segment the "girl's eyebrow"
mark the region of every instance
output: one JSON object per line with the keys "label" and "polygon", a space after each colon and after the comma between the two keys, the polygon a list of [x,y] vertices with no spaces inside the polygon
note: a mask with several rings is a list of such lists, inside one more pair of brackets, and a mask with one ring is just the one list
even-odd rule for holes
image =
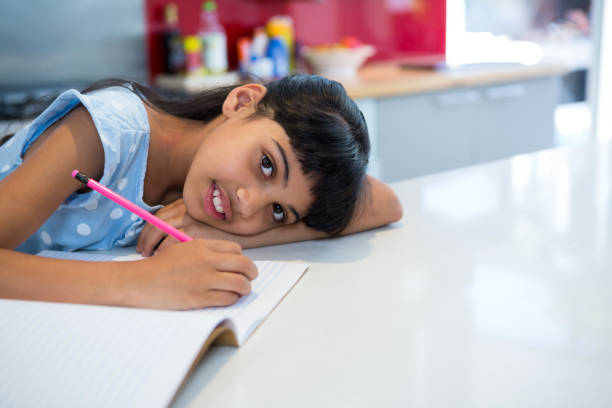
{"label": "girl's eyebrow", "polygon": [[300,218],[298,213],[293,206],[288,206],[291,211],[294,215],[296,219],[295,220],[293,223],[294,224],[300,221]]}
{"label": "girl's eyebrow", "polygon": [[[284,150],[280,143],[274,139],[273,140],[277,147],[282,158],[284,165],[285,172],[284,173],[284,188],[286,188],[288,183],[289,175],[289,167],[285,151]],[[294,207],[289,205],[288,207],[295,217],[295,219],[294,223],[295,223],[299,222],[300,218],[299,214]]]}
{"label": "girl's eyebrow", "polygon": [[273,139],[278,148],[280,154],[283,160],[285,172],[284,173],[284,188],[288,187],[287,186],[288,181],[289,177],[289,167],[286,155],[284,150],[282,146],[277,141]]}

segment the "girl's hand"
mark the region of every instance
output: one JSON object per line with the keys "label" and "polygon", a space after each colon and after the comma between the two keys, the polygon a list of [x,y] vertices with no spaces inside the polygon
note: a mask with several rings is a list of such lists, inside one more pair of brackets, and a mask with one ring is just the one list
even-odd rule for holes
{"label": "girl's hand", "polygon": [[[156,216],[178,229],[182,230],[191,237],[209,239],[234,241],[243,247],[258,246],[250,244],[248,237],[236,235],[222,231],[202,222],[195,220],[186,213],[186,209],[182,199],[179,199],[157,211]],[[139,236],[136,249],[141,255],[149,257],[160,250],[181,242],[150,224],[146,223],[140,235]]]}
{"label": "girl's hand", "polygon": [[[151,256],[157,248],[162,240],[167,236],[167,234],[149,223],[145,223],[144,227],[139,236],[136,248],[138,252],[144,256]],[[176,228],[181,229],[185,226],[186,222],[195,221],[187,215],[184,203],[182,199],[179,199],[157,211],[156,216]]]}
{"label": "girl's hand", "polygon": [[142,267],[135,269],[135,273],[127,275],[130,289],[126,303],[140,307],[164,309],[194,309],[212,306],[223,306],[235,303],[240,297],[250,293],[251,287],[250,281],[256,278],[258,273],[255,265],[249,258],[241,254],[241,249],[238,244],[226,241],[196,239],[191,241],[172,246],[153,257],[138,261]]}

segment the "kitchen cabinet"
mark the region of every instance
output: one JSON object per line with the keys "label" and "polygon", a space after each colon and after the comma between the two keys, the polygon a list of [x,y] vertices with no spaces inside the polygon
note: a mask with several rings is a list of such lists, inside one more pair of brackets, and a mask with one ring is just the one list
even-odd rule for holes
{"label": "kitchen cabinet", "polygon": [[430,174],[552,147],[554,143],[554,110],[559,101],[562,78],[556,74],[517,81],[500,82],[483,86],[459,87],[429,92],[356,99],[368,122],[372,144],[372,151],[369,173],[387,182]]}

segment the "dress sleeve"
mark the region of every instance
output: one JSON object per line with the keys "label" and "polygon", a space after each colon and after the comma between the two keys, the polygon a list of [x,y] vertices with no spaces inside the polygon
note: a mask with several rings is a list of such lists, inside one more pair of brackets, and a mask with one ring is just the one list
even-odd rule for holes
{"label": "dress sleeve", "polygon": [[109,186],[115,184],[127,171],[136,151],[140,148],[149,133],[149,125],[146,111],[140,98],[129,90],[121,87],[114,87],[97,91],[83,96],[82,103],[89,112],[100,137],[105,157],[104,171],[101,184]]}
{"label": "dress sleeve", "polygon": [[[112,87],[79,96],[80,101],[89,113],[100,137],[104,152],[104,165],[103,176],[99,182],[107,187],[120,191],[124,189],[126,180],[125,175],[130,172],[137,163],[136,156],[148,151],[149,135],[149,124],[146,110],[141,99],[128,89],[120,87]],[[89,194],[72,194],[64,204],[69,206],[86,204]],[[144,178],[144,174],[140,174],[138,178]]]}

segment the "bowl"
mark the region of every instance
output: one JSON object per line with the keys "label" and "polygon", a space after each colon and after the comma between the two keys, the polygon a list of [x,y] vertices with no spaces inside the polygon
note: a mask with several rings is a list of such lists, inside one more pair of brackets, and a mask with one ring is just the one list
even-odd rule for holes
{"label": "bowl", "polygon": [[333,47],[305,47],[303,54],[304,57],[311,66],[314,72],[325,77],[338,78],[352,78],[357,76],[359,67],[370,57],[375,54],[376,48],[371,45],[361,45],[353,48],[335,46]]}

